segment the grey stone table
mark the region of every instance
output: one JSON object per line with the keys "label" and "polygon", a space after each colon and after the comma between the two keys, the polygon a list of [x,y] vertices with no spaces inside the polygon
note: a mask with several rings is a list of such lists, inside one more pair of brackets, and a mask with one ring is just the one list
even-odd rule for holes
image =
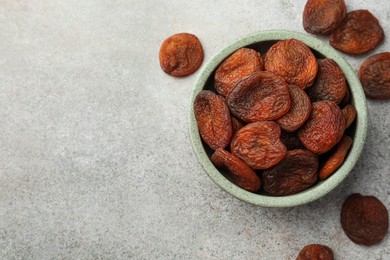
{"label": "grey stone table", "polygon": [[[390,209],[389,153],[390,141],[390,102],[368,101],[369,119],[368,139],[362,157],[348,178],[338,187],[322,199],[300,207],[280,209],[255,207],[235,199],[218,188],[207,176],[196,161],[189,139],[187,122],[190,95],[199,72],[191,76],[179,79],[168,76],[159,68],[158,55],[160,45],[167,36],[180,32],[196,33],[203,44],[206,62],[221,48],[242,35],[265,29],[288,29],[304,32],[301,21],[305,0],[241,1],[206,0],[186,1],[52,0],[2,0],[0,7],[0,259],[293,259],[304,245],[311,243],[327,243],[334,251],[336,259],[390,259],[389,235],[380,244],[367,248],[352,243],[342,231],[338,215],[343,201],[352,192],[375,195]],[[390,1],[346,0],[349,10],[366,8],[376,15],[389,37],[390,33]],[[343,55],[356,70],[367,55],[357,57]],[[390,51],[390,42],[387,38],[373,53]]]}

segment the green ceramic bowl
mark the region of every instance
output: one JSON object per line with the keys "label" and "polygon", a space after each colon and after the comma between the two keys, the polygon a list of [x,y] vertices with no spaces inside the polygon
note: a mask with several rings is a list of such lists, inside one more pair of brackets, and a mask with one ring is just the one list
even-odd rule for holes
{"label": "green ceramic bowl", "polygon": [[[343,181],[355,165],[363,149],[366,137],[367,125],[367,118],[366,99],[359,80],[351,66],[345,61],[337,51],[329,46],[324,44],[319,40],[309,35],[291,31],[277,30],[256,32],[240,38],[224,48],[220,51],[205,65],[198,78],[191,98],[189,126],[190,136],[194,151],[200,164],[211,179],[221,188],[233,196],[243,201],[256,205],[268,207],[291,207],[307,203],[315,200],[327,194]],[[212,88],[212,84],[214,72],[220,63],[231,54],[240,48],[247,46],[256,49],[263,55],[275,41],[294,38],[303,42],[310,47],[315,55],[320,58],[326,57],[335,60],[341,68],[346,78],[351,90],[351,102],[355,107],[357,111],[357,116],[354,127],[347,133],[353,138],[354,142],[344,163],[334,174],[327,179],[319,182],[311,188],[294,195],[279,197],[263,195],[252,193],[242,189],[232,183],[219,172],[210,161],[212,151],[202,143],[198,130],[194,115],[193,104],[195,97],[201,90]]]}

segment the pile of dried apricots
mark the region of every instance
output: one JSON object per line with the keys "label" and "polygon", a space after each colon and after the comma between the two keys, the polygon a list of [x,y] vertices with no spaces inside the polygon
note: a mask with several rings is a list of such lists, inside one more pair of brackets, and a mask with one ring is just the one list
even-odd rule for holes
{"label": "pile of dried apricots", "polygon": [[[239,49],[226,58],[214,72],[211,85],[197,94],[194,103],[194,112],[200,135],[207,146],[212,150],[211,161],[231,182],[248,191],[273,196],[285,196],[298,193],[329,177],[342,165],[353,142],[349,135],[357,113],[350,101],[350,91],[342,70],[334,60],[315,56],[311,49],[298,39],[288,39],[275,42],[263,55],[255,49],[246,47]],[[383,41],[384,33],[379,21],[367,10],[356,10],[348,13],[344,0],[308,0],[304,8],[303,17],[303,27],[307,32],[322,35],[330,35],[330,45],[343,52],[352,55],[362,54],[372,50]],[[353,194],[344,201],[341,212],[341,223],[346,234],[355,243],[369,246],[380,242],[388,231],[388,213],[386,207],[376,197]],[[179,77],[190,75],[201,66],[203,59],[202,45],[196,36],[188,33],[180,33],[167,38],[161,46],[159,55],[161,68],[169,75]],[[390,52],[385,52],[371,56],[362,63],[358,75],[367,97],[373,99],[390,99]],[[303,248],[296,259],[333,259],[332,249],[324,245],[312,244]]]}

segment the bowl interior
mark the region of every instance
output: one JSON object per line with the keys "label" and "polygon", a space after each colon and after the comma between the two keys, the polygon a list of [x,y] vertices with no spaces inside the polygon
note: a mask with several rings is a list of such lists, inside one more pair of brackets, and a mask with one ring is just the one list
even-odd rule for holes
{"label": "bowl interior", "polygon": [[[190,136],[194,151],[199,162],[212,180],[220,187],[233,196],[239,199],[255,205],[270,207],[288,207],[295,206],[307,203],[317,199],[325,195],[341,183],[352,169],[357,161],[362,151],[365,142],[367,127],[367,120],[366,99],[359,80],[351,66],[343,59],[337,51],[313,37],[309,35],[296,32],[279,30],[273,30],[271,31],[262,31],[245,36],[241,38],[224,48],[211,59],[202,70],[196,83],[195,88],[192,94],[190,106]],[[327,179],[318,183],[306,190],[293,195],[278,197],[258,194],[249,192],[238,187],[225,178],[223,174],[217,170],[211,162],[210,157],[213,151],[201,140],[194,115],[193,106],[194,99],[199,92],[204,89],[213,89],[214,78],[214,72],[220,63],[231,54],[238,49],[244,47],[248,47],[257,50],[263,55],[277,40],[294,38],[303,42],[310,47],[314,54],[318,58],[331,58],[339,65],[345,76],[351,92],[351,104],[357,109],[357,116],[354,124],[346,132],[354,141],[352,146],[342,166],[332,175]]]}

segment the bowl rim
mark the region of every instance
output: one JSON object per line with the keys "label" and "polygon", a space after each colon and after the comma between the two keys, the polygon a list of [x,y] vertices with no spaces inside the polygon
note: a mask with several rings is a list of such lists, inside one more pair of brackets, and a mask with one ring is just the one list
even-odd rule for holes
{"label": "bowl rim", "polygon": [[[229,44],[213,56],[202,69],[196,81],[195,87],[192,92],[190,103],[189,124],[189,131],[192,147],[197,159],[209,177],[222,189],[234,197],[251,204],[266,207],[292,207],[308,203],[318,199],[327,194],[340,184],[352,170],[359,158],[362,152],[365,143],[367,131],[367,114],[366,99],[360,82],[355,72],[348,62],[334,49],[313,36],[295,31],[283,30],[266,30],[252,33],[241,37]],[[327,58],[331,58],[339,65],[343,72],[350,87],[351,95],[351,101],[357,110],[355,134],[354,141],[347,157],[342,165],[337,171],[324,181],[321,181],[309,189],[293,195],[277,197],[257,194],[249,192],[233,184],[220,173],[211,162],[203,146],[196,122],[194,112],[193,104],[196,96],[203,88],[211,74],[222,61],[235,51],[243,47],[263,41],[273,41],[289,39],[291,38],[298,39]]]}

